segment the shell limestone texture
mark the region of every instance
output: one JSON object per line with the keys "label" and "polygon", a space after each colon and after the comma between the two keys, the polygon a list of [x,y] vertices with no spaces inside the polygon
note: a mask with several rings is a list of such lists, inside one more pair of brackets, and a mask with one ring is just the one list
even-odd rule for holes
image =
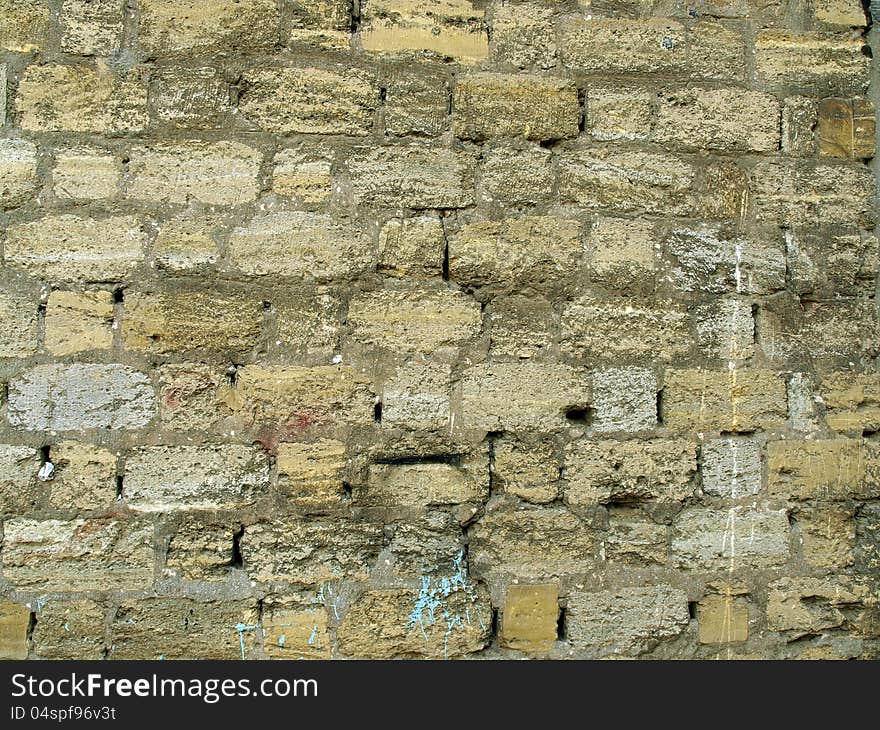
{"label": "shell limestone texture", "polygon": [[877,658],[880,654],[880,332],[878,321],[871,21],[858,0],[589,2],[574,0],[139,0],[0,0],[0,658],[78,658]]}

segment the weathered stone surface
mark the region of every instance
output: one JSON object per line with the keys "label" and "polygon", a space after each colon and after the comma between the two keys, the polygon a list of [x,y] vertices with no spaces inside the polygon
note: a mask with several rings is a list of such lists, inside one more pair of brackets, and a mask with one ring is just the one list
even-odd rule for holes
{"label": "weathered stone surface", "polygon": [[755,439],[739,437],[725,437],[704,442],[700,448],[701,462],[702,488],[705,493],[729,499],[736,499],[757,494],[762,488],[762,470],[761,443]]}
{"label": "weathered stone surface", "polygon": [[605,18],[588,16],[567,18],[560,37],[560,57],[565,65],[575,70],[589,73],[674,75],[678,78],[736,80],[743,78],[745,63],[744,37],[740,31],[709,21],[698,23],[689,29],[677,21],[664,18]]}
{"label": "weathered stone surface", "polygon": [[0,139],[0,208],[9,209],[17,207],[27,202],[36,191],[38,186],[37,167],[37,147],[32,143],[26,140],[16,139]]}
{"label": "weathered stone surface", "polygon": [[569,595],[566,616],[567,638],[574,648],[599,656],[613,654],[636,656],[655,647],[660,641],[676,636],[684,631],[689,621],[687,593],[668,585],[657,585],[595,592],[577,592]]}
{"label": "weathered stone surface", "polygon": [[267,493],[269,482],[269,460],[265,454],[251,447],[231,445],[213,446],[141,447],[128,453],[125,463],[125,476],[123,496],[128,507],[137,512],[167,512],[179,510],[236,509],[249,504]]}
{"label": "weathered stone surface", "polygon": [[110,55],[119,45],[123,22],[122,7],[114,0],[65,0],[61,13],[62,27],[61,47],[64,52],[83,55]]}
{"label": "weathered stone surface", "polygon": [[187,520],[179,525],[169,540],[166,555],[164,573],[188,580],[203,581],[216,581],[228,578],[233,563],[236,534],[240,534],[238,526],[219,524],[208,524],[191,520]]}
{"label": "weathered stone surface", "polygon": [[492,11],[490,57],[496,64],[507,64],[521,68],[533,66],[541,68],[550,68],[554,66],[557,47],[554,29],[554,8],[535,4],[505,4],[493,5]]}
{"label": "weathered stone surface", "polygon": [[703,598],[697,605],[697,616],[699,628],[699,643],[704,644],[729,644],[747,641],[749,632],[749,614],[748,603],[743,599],[734,595],[724,595],[712,594]]}
{"label": "weathered stone surface", "polygon": [[693,495],[695,488],[693,481],[697,469],[696,444],[686,440],[657,439],[646,441],[574,441],[567,447],[563,475],[567,482],[565,493],[566,502],[573,506],[582,506],[639,500],[655,500],[668,503],[682,501]]}
{"label": "weathered stone surface", "polygon": [[113,340],[114,306],[113,293],[106,291],[73,292],[55,291],[50,294],[45,315],[45,348],[54,355],[65,355],[90,350],[111,348]]}
{"label": "weathered stone surface", "polygon": [[429,136],[436,136],[443,133],[447,129],[451,95],[446,77],[442,75],[435,75],[430,68],[422,68],[411,71],[402,71],[393,77],[386,88],[385,109],[384,119],[386,132],[399,136],[414,134]]}
{"label": "weathered stone surface", "polygon": [[445,0],[427,9],[420,3],[410,0],[368,0],[361,9],[360,44],[365,51],[390,55],[441,57],[453,59],[462,63],[474,63],[488,56],[488,40],[483,23],[484,12],[468,0]]}
{"label": "weathered stone surface", "polygon": [[817,136],[820,156],[846,158],[869,158],[874,156],[874,141],[875,127],[873,103],[863,98],[847,99],[831,99],[823,99],[818,105],[818,117]]}
{"label": "weathered stone surface", "polygon": [[388,221],[382,228],[379,235],[379,257],[378,270],[383,273],[400,279],[437,277],[441,276],[446,242],[443,226],[440,218],[433,216],[418,216],[411,218],[395,218]]}
{"label": "weathered stone surface", "polygon": [[345,474],[347,462],[345,444],[336,440],[322,439],[312,443],[279,443],[276,462],[278,475],[278,489],[298,510],[306,512],[319,512],[339,505],[345,495]]}
{"label": "weathered stone surface", "polygon": [[346,225],[328,215],[295,211],[271,213],[257,216],[248,223],[234,230],[229,238],[229,259],[231,266],[248,275],[255,276],[275,275],[327,281],[336,278],[354,277],[371,266],[373,258],[372,245],[358,225]]}
{"label": "weathered stone surface", "polygon": [[748,432],[758,428],[769,430],[783,426],[787,415],[787,392],[784,378],[772,371],[752,369],[738,370],[734,368],[725,371],[695,370],[666,370],[660,413],[663,424],[675,430]]}
{"label": "weathered stone surface", "polygon": [[143,590],[151,585],[154,573],[153,525],[147,522],[112,519],[71,520],[14,518],[5,521],[2,556],[2,574],[14,587],[39,593],[92,591]]}
{"label": "weathered stone surface", "polygon": [[821,632],[843,626],[848,620],[844,610],[852,611],[876,600],[867,586],[848,577],[832,578],[784,578],[770,584],[767,608],[767,622],[770,630],[792,632],[792,638]]}
{"label": "weathered stone surface", "polygon": [[492,479],[493,489],[498,488],[507,494],[511,494],[533,503],[545,503],[554,501],[558,496],[558,483],[560,472],[555,446],[551,442],[525,440],[510,436],[504,436],[493,444]]}
{"label": "weathered stone surface", "polygon": [[591,424],[595,433],[605,433],[624,432],[635,433],[654,428],[657,423],[657,393],[659,389],[655,373],[649,369],[638,367],[621,367],[598,370],[593,375],[593,419]]}
{"label": "weathered stone surface", "polygon": [[55,469],[50,487],[50,506],[56,509],[97,510],[110,509],[117,497],[117,458],[114,453],[106,449],[83,443],[67,440],[51,446],[50,457]]}
{"label": "weathered stone surface", "polygon": [[241,417],[252,423],[274,426],[280,431],[278,435],[291,436],[306,431],[311,427],[337,423],[356,423],[373,422],[373,400],[368,389],[368,379],[347,366],[300,367],[296,366],[267,368],[259,366],[247,366],[238,371],[236,390],[236,409]]}
{"label": "weathered stone surface", "polygon": [[308,205],[317,205],[327,200],[332,192],[332,178],[331,174],[332,154],[330,149],[303,145],[299,147],[284,149],[276,155],[273,176],[273,190],[280,195],[294,197]]}
{"label": "weathered stone surface", "polygon": [[85,429],[135,429],[145,427],[153,418],[155,407],[154,391],[149,379],[142,373],[126,365],[73,364],[69,365],[39,365],[27,370],[10,381],[7,405],[7,418],[14,428],[33,430],[79,431]]}
{"label": "weathered stone surface", "polygon": [[598,217],[590,230],[588,245],[590,256],[591,280],[613,289],[623,291],[651,291],[655,283],[655,273],[659,267],[659,252],[656,247],[658,235],[653,224],[643,221],[604,217]]}
{"label": "weathered stone surface", "polygon": [[11,287],[4,286],[0,291],[0,318],[4,322],[4,326],[0,333],[0,358],[23,358],[33,354],[37,351],[38,339],[38,301],[24,293]]}
{"label": "weathered stone surface", "polygon": [[543,653],[550,649],[557,637],[557,623],[559,611],[557,586],[553,584],[511,584],[506,593],[500,635],[502,643],[507,647],[530,653]]}
{"label": "weathered stone surface", "polygon": [[805,500],[810,499],[832,500],[869,499],[880,496],[880,447],[877,443],[861,439],[835,439],[801,440],[792,439],[781,441],[770,441],[767,446],[768,487],[770,494],[784,498]]}
{"label": "weathered stone surface", "polygon": [[331,642],[326,611],[322,608],[289,608],[282,606],[272,606],[268,612],[264,611],[261,623],[263,630],[263,652],[272,659],[331,659]]}
{"label": "weathered stone surface", "polygon": [[38,504],[40,496],[37,484],[37,474],[41,466],[40,459],[36,450],[30,447],[7,444],[0,444],[0,504],[0,512],[18,514],[30,512]]}
{"label": "weathered stone surface", "polygon": [[570,422],[566,417],[576,411],[581,412],[589,406],[591,399],[589,381],[585,372],[575,368],[559,365],[545,365],[526,361],[521,363],[499,363],[491,365],[477,365],[464,372],[462,383],[462,424],[463,428],[489,431],[512,430],[538,430],[555,431],[564,429]]}
{"label": "weathered stone surface", "polygon": [[219,255],[219,248],[214,236],[217,225],[217,220],[210,216],[195,215],[186,212],[164,222],[160,227],[151,249],[153,263],[162,270],[174,272],[188,272],[194,270],[205,269],[216,263]]}
{"label": "weathered stone surface", "polygon": [[698,307],[695,312],[695,321],[698,344],[702,352],[710,357],[726,360],[729,366],[731,362],[746,360],[755,353],[755,321],[753,311],[753,306],[750,302],[737,299],[723,299],[712,304]]}
{"label": "weathered stone surface", "polygon": [[247,528],[241,542],[244,567],[251,579],[263,583],[287,582],[313,585],[339,579],[366,579],[382,547],[382,525],[337,518],[330,520],[306,520],[302,518],[285,518],[277,521],[256,524]]}
{"label": "weathered stone surface", "polygon": [[445,583],[432,579],[418,592],[407,589],[390,589],[367,591],[352,605],[337,631],[340,653],[355,658],[451,658],[468,654],[482,649],[488,641],[491,613],[488,596],[481,585],[471,583],[464,575],[455,575]]}
{"label": "weathered stone surface", "polygon": [[497,221],[486,221],[468,224],[449,240],[449,276],[452,281],[474,288],[487,287],[504,291],[516,290],[553,291],[566,286],[577,274],[583,252],[581,224],[576,220],[546,216],[523,216]]}
{"label": "weathered stone surface", "polygon": [[28,654],[28,634],[30,619],[30,610],[25,606],[5,599],[0,602],[0,659],[7,660],[17,660],[26,659]]}
{"label": "weathered stone surface", "polygon": [[146,83],[144,70],[136,67],[123,76],[114,75],[105,65],[89,66],[42,65],[33,64],[27,67],[19,83],[16,103],[21,129],[35,132],[80,132],[115,135],[142,132],[148,124]]}
{"label": "weathered stone surface", "polygon": [[841,93],[865,91],[870,77],[870,59],[861,52],[863,41],[858,38],[836,37],[820,33],[792,32],[767,29],[758,32],[755,43],[755,55],[756,75],[759,82],[769,87],[792,87],[807,88],[820,93],[834,92]]}
{"label": "weathered stone surface", "polygon": [[291,27],[289,37],[293,43],[337,49],[348,49],[352,25],[353,0],[296,0],[289,5],[292,16],[288,21]]}
{"label": "weathered stone surface", "polygon": [[140,42],[147,52],[154,55],[190,53],[194,54],[225,55],[270,50],[280,36],[278,8],[272,0],[253,0],[244,6],[234,0],[144,0],[141,9]]}
{"label": "weathered stone surface", "polygon": [[815,154],[817,147],[814,131],[818,121],[818,108],[816,99],[800,96],[792,96],[785,99],[782,109],[781,138],[781,148],[786,154],[797,157],[810,157]]}
{"label": "weathered stone surface", "polygon": [[412,429],[441,430],[450,426],[451,407],[450,398],[452,379],[450,365],[433,361],[431,353],[415,357],[399,368],[389,380],[385,382],[381,399],[382,407],[381,419],[383,424]]}
{"label": "weathered stone surface", "polygon": [[66,214],[39,219],[33,222],[14,225],[8,228],[5,247],[5,259],[8,265],[19,267],[38,278],[59,281],[107,282],[120,280],[137,267],[143,257],[146,235],[134,216],[118,216],[96,219]]}
{"label": "weathered stone surface", "polygon": [[299,290],[291,296],[280,292],[275,309],[277,316],[277,328],[275,345],[291,354],[308,360],[319,359],[322,363],[332,359],[332,354],[339,349],[338,343],[343,324],[340,300],[333,295],[321,293],[322,289],[316,289],[313,294],[310,290]]}
{"label": "weathered stone surface", "polygon": [[126,298],[122,329],[123,344],[125,348],[141,352],[159,354],[197,350],[208,350],[246,352],[254,348],[260,340],[263,317],[261,302],[242,298],[222,298],[214,293],[176,292],[152,294],[131,294]]}
{"label": "weathered stone surface", "polygon": [[553,337],[551,333],[557,321],[557,315],[549,301],[542,297],[533,297],[521,295],[494,298],[488,313],[488,327],[490,335],[490,347],[493,358],[499,359],[502,357],[520,359],[537,358],[550,353],[553,347]]}
{"label": "weathered stone surface", "polygon": [[562,312],[561,343],[563,351],[592,359],[597,357],[632,358],[675,360],[687,355],[692,347],[692,339],[687,312],[684,308],[669,302],[655,300],[645,304],[638,300],[606,301],[584,298],[574,300]]}
{"label": "weathered stone surface", "polygon": [[840,432],[854,431],[859,432],[880,430],[880,376],[873,374],[859,374],[847,372],[835,372],[823,378],[820,387],[820,393],[826,409],[825,420],[829,427]]}
{"label": "weathered stone surface", "polygon": [[488,465],[481,472],[469,465],[458,466],[445,463],[417,463],[413,464],[377,464],[370,467],[368,481],[362,501],[368,504],[421,507],[433,505],[481,502],[487,498],[489,490]]}
{"label": "weathered stone surface", "polygon": [[1,0],[0,5],[0,49],[17,52],[26,53],[43,48],[47,43],[50,30],[50,9],[48,5],[40,0]]}
{"label": "weathered stone surface", "polygon": [[399,208],[425,209],[430,208],[457,208],[469,206],[474,202],[474,178],[475,158],[469,152],[460,152],[444,147],[415,144],[406,146],[394,146],[374,148],[360,148],[354,151],[348,162],[353,191],[357,199],[363,204]]}
{"label": "weathered stone surface", "polygon": [[799,294],[811,294],[818,299],[832,299],[840,295],[855,295],[871,292],[875,284],[878,256],[878,239],[873,235],[849,227],[831,228],[825,226],[817,228],[795,228],[788,232],[786,240],[789,287]]}
{"label": "weathered stone surface", "polygon": [[133,601],[126,601],[117,609],[111,624],[113,643],[108,658],[149,660],[164,659],[209,659],[218,660],[247,659],[253,649],[258,615],[256,603],[252,601],[207,601],[159,597]]}
{"label": "weathered stone surface", "polygon": [[152,80],[152,90],[150,102],[159,120],[179,128],[206,129],[220,126],[226,122],[233,111],[230,86],[217,69],[209,66],[193,68],[178,66],[160,69]]}
{"label": "weathered stone surface", "polygon": [[368,78],[361,73],[342,69],[336,71],[314,68],[261,68],[246,73],[244,79],[249,86],[240,100],[239,109],[244,117],[259,128],[278,133],[367,135],[372,125],[373,112],[379,102],[379,94]]}
{"label": "weathered stone surface", "polygon": [[67,147],[55,153],[55,166],[52,173],[53,189],[55,196],[63,200],[108,200],[118,196],[122,178],[122,164],[115,155],[99,147]]}
{"label": "weathered stone surface", "polygon": [[580,114],[577,89],[573,82],[536,75],[509,75],[494,73],[478,73],[457,78],[453,102],[454,116],[453,129],[458,138],[479,140],[499,136],[522,136],[528,139],[540,141],[577,137]]}
{"label": "weathered stone surface", "polygon": [[506,576],[523,579],[537,580],[588,573],[599,564],[599,538],[589,527],[567,509],[558,507],[521,508],[513,511],[489,511],[469,531],[469,558],[471,569],[475,576],[501,579]]}
{"label": "weathered stone surface", "polygon": [[697,507],[684,510],[674,523],[671,546],[674,557],[680,566],[689,569],[714,570],[758,569],[783,565],[789,560],[789,523],[785,509],[774,509],[764,506],[745,506],[726,509]]}
{"label": "weathered stone surface", "polygon": [[147,147],[139,147],[132,150],[126,195],[131,198],[165,202],[185,203],[193,199],[216,205],[233,205],[254,200],[258,192],[257,177],[262,156],[260,152],[248,146],[235,142],[193,143],[185,145],[157,144]]}
{"label": "weathered stone surface", "polygon": [[624,508],[613,508],[609,513],[609,523],[604,542],[605,558],[612,563],[622,563],[634,565],[665,565],[668,557],[668,527],[646,520],[637,509]]}
{"label": "weathered stone surface", "polygon": [[832,571],[845,569],[854,562],[854,548],[856,537],[856,525],[854,519],[854,510],[847,505],[829,504],[822,504],[815,506],[800,505],[795,515],[795,521],[800,530],[799,536],[805,561],[811,566],[821,570]]}
{"label": "weathered stone surface", "polygon": [[651,128],[653,124],[655,97],[649,90],[629,87],[625,88],[598,83],[589,87],[587,91],[585,126],[594,140],[602,141],[619,140],[647,140],[650,136]]}
{"label": "weathered stone surface", "polygon": [[104,610],[101,605],[87,599],[60,600],[50,600],[43,604],[38,614],[33,636],[34,650],[36,655],[43,659],[54,660],[98,660],[103,658],[105,642]]}
{"label": "weathered stone surface", "polygon": [[460,344],[478,336],[481,329],[481,308],[477,301],[460,292],[444,289],[435,290],[409,289],[404,291],[384,290],[354,296],[349,304],[348,321],[353,328],[353,340],[364,345],[397,352],[418,351],[429,352],[443,346]]}
{"label": "weathered stone surface", "polygon": [[232,414],[232,388],[227,375],[219,368],[198,364],[163,365],[159,370],[159,404],[160,418],[164,426],[172,429],[184,431],[197,430],[210,430],[218,426],[223,419]]}
{"label": "weathered stone surface", "polygon": [[538,203],[549,199],[552,195],[555,175],[552,163],[552,153],[542,147],[511,140],[500,139],[484,144],[480,175],[482,198],[490,202],[498,201],[512,205],[521,205]]}
{"label": "weathered stone surface", "polygon": [[660,92],[658,102],[658,112],[652,135],[653,140],[661,144],[687,148],[693,147],[712,150],[769,152],[778,149],[780,108],[774,96],[767,94],[737,90],[688,89],[682,91]]}

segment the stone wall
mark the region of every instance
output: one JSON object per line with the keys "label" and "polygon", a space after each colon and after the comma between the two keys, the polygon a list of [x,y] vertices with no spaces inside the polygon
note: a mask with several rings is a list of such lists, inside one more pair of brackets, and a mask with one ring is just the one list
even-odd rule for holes
{"label": "stone wall", "polygon": [[681,658],[871,658],[880,653],[880,398],[871,41],[869,21],[857,0],[533,0],[431,0],[0,0],[0,235],[2,239],[0,363],[0,656],[21,658],[640,657]]}

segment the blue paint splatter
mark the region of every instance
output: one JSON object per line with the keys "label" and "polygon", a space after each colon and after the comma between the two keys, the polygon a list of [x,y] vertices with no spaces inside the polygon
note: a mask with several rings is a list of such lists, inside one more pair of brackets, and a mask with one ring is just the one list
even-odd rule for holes
{"label": "blue paint splatter", "polygon": [[278,640],[278,646],[280,647],[284,647],[286,640],[286,636],[285,634],[281,634]]}
{"label": "blue paint splatter", "polygon": [[335,617],[338,621],[339,615],[337,603],[339,595],[334,595],[331,583],[322,583],[317,594],[316,598],[312,600],[312,604],[320,604],[325,606],[329,605],[332,609]]}
{"label": "blue paint splatter", "polygon": [[48,599],[42,598],[37,598],[35,601],[36,609],[37,613],[42,613],[43,608],[48,601]]}
{"label": "blue paint splatter", "polygon": [[321,648],[320,638],[317,624],[314,624],[312,630],[311,634],[308,640],[309,646],[314,645],[317,640],[317,647]]}
{"label": "blue paint splatter", "polygon": [[255,625],[246,625],[242,623],[238,623],[234,628],[238,632],[240,645],[241,655],[242,660],[246,660],[246,653],[244,641],[244,632],[254,630],[258,627]]}
{"label": "blue paint splatter", "polygon": [[[444,658],[447,658],[448,640],[452,632],[457,628],[465,629],[465,623],[471,624],[469,606],[465,606],[465,616],[452,612],[449,599],[452,594],[463,591],[470,602],[475,602],[477,597],[473,587],[468,584],[464,564],[464,553],[462,549],[453,561],[453,573],[435,580],[431,575],[422,575],[420,589],[409,617],[409,626],[411,630],[418,625],[427,643],[428,637],[425,628],[442,618],[446,624],[444,638]],[[484,631],[485,626],[478,613]]]}

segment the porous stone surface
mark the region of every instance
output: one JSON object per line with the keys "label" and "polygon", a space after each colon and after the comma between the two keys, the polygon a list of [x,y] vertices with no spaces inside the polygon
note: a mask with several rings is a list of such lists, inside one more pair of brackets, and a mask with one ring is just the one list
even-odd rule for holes
{"label": "porous stone surface", "polygon": [[662,0],[0,0],[0,659],[319,659],[880,658],[880,345],[875,143],[877,30],[857,0]]}

